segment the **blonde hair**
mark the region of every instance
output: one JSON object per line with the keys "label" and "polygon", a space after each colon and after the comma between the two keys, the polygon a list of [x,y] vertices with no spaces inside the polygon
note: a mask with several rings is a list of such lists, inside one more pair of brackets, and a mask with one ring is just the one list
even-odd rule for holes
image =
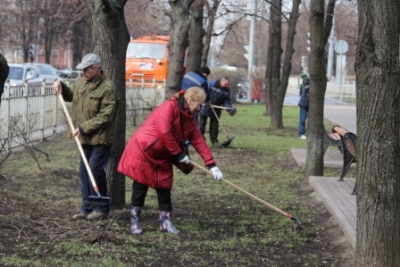
{"label": "blonde hair", "polygon": [[[202,102],[206,99],[206,95],[203,89],[199,87],[191,87],[184,91],[184,97],[187,99],[191,98],[193,100],[197,101]],[[176,100],[177,99],[180,97],[182,89],[181,91],[174,94],[173,96]]]}

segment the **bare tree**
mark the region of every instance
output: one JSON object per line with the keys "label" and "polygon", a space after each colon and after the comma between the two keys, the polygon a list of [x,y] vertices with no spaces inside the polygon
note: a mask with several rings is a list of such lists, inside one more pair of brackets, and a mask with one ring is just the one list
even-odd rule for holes
{"label": "bare tree", "polygon": [[[13,127],[12,122],[10,121],[5,122],[4,120],[0,120],[0,170],[6,161],[10,156],[12,154],[12,150],[10,149],[13,138],[13,133],[11,130]],[[0,172],[0,178],[5,176],[3,176]]]}
{"label": "bare tree", "polygon": [[9,130],[11,133],[9,142],[12,140],[16,142],[18,145],[23,147],[31,156],[34,159],[39,170],[43,170],[40,164],[38,155],[43,154],[48,162],[50,159],[49,154],[39,149],[34,143],[32,139],[32,133],[35,129],[39,120],[39,113],[28,113],[25,121],[21,116],[10,117],[9,122]]}
{"label": "bare tree", "polygon": [[326,73],[326,52],[325,48],[332,25],[332,17],[335,6],[335,0],[329,0],[326,13],[331,15],[327,16],[324,26],[324,0],[311,0],[310,32],[311,42],[310,65],[310,89],[309,106],[307,130],[307,155],[305,171],[305,179],[312,175],[322,176],[324,172],[324,135],[325,131],[324,122],[324,101],[327,82]]}
{"label": "bare tree", "polygon": [[270,116],[272,107],[271,104],[273,100],[272,94],[276,91],[278,87],[280,82],[281,54],[282,54],[281,41],[282,28],[281,26],[282,0],[272,0],[270,8],[270,24],[269,31],[268,54],[266,69],[265,79],[266,87],[266,114]]}
{"label": "bare tree", "polygon": [[219,6],[222,0],[214,0],[216,1],[212,1],[212,5],[211,7],[208,1],[204,1],[206,11],[207,13],[207,26],[205,32],[203,48],[201,63],[201,65],[205,65],[207,64],[207,60],[210,48],[211,40],[215,21],[218,9]]}
{"label": "bare tree", "polygon": [[168,35],[169,23],[170,23],[169,19],[165,14],[168,7],[168,4],[162,1],[135,0],[137,1],[128,1],[125,7],[125,14],[127,26],[131,37],[136,38],[144,36],[159,35]]}
{"label": "bare tree", "polygon": [[364,0],[358,1],[359,19],[359,28],[356,65],[357,96],[357,229],[355,267],[377,266],[393,267],[398,266],[400,259],[400,230],[399,226],[400,212],[400,169],[399,130],[400,126],[399,99],[400,74],[399,69],[399,40],[400,24],[399,19],[400,7],[397,0],[385,0],[379,1]]}
{"label": "bare tree", "polygon": [[194,0],[177,0],[169,2],[171,9],[167,13],[171,21],[169,33],[170,37],[168,44],[169,57],[167,81],[166,89],[167,89],[166,97],[168,98],[180,89],[184,71],[184,61],[186,48],[188,47],[188,35],[190,24],[189,15],[191,6]]}
{"label": "bare tree", "polygon": [[123,175],[117,172],[117,166],[125,146],[126,112],[125,72],[125,61],[126,51],[129,40],[129,34],[125,23],[124,8],[127,0],[104,1],[100,0],[85,0],[90,14],[92,25],[92,51],[101,57],[103,64],[103,69],[105,73],[113,82],[117,90],[119,100],[118,104],[116,133],[110,159],[107,168],[107,175],[109,178],[109,193],[112,199],[111,208],[123,208],[125,205],[125,180]]}
{"label": "bare tree", "polygon": [[33,57],[29,58],[28,51],[28,45],[31,43],[36,42],[35,28],[37,27],[36,14],[36,10],[35,6],[38,4],[34,0],[29,2],[22,0],[15,0],[15,7],[8,6],[7,11],[8,12],[11,18],[12,16],[12,21],[10,21],[14,26],[13,31],[17,33],[15,43],[20,45],[23,49],[23,54],[24,62],[28,62],[28,59],[33,62]]}
{"label": "bare tree", "polygon": [[204,0],[195,0],[191,8],[191,17],[189,37],[188,57],[187,64],[187,68],[186,66],[187,71],[191,71],[199,69],[201,67],[201,63],[203,46],[203,39],[205,32],[203,28],[203,20]]}
{"label": "bare tree", "polygon": [[[269,100],[268,107],[271,107],[270,111],[271,119],[270,127],[278,129],[283,128],[283,116],[282,112],[284,99],[287,89],[289,79],[292,67],[292,56],[294,52],[294,40],[296,32],[296,28],[297,20],[299,16],[298,10],[301,0],[292,0],[292,9],[288,23],[288,31],[282,71],[282,75],[280,78],[279,83],[276,83],[275,78],[277,75],[279,79],[279,75],[280,59],[279,55],[273,55],[273,63],[271,68],[278,67],[278,71],[270,70],[272,77],[271,81],[266,77],[270,84],[270,90],[268,90]],[[278,45],[274,43],[277,42],[272,40],[273,46]],[[271,50],[273,51],[278,51],[278,47]],[[275,16],[271,16],[271,23],[273,18],[275,20]],[[269,38],[279,38],[273,35]],[[275,21],[274,24],[270,26],[275,28]],[[276,20],[276,25],[278,22]],[[279,58],[279,66],[278,61]]]}

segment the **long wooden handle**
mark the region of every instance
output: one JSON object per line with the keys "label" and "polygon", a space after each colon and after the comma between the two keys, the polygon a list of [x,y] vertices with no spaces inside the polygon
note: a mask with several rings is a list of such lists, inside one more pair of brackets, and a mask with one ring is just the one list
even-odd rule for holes
{"label": "long wooden handle", "polygon": [[219,123],[224,132],[226,137],[229,139],[228,133],[227,132],[221,122],[217,114],[216,113],[216,112],[213,107],[213,104],[212,106],[210,101],[210,105],[211,109]]}
{"label": "long wooden handle", "polygon": [[215,105],[210,105],[214,108],[222,109],[226,110],[230,110],[231,109],[226,107]]}
{"label": "long wooden handle", "polygon": [[[90,166],[88,162],[84,152],[78,136],[75,136],[75,140],[77,144],[81,155],[85,165],[91,181],[95,192],[98,194],[99,192],[95,179],[90,168]],[[59,98],[65,114],[66,114],[67,119],[72,132],[74,132],[75,128],[63,98],[61,94],[58,94]]]}
{"label": "long wooden handle", "polygon": [[[289,218],[293,217],[289,214],[276,207],[271,204],[268,203],[254,195],[250,193],[236,185],[222,178],[221,181],[230,186],[243,193],[253,199],[264,205],[273,210]],[[213,173],[209,170],[208,170],[204,167],[192,161],[190,161],[191,164],[201,170],[211,175],[213,175]]]}

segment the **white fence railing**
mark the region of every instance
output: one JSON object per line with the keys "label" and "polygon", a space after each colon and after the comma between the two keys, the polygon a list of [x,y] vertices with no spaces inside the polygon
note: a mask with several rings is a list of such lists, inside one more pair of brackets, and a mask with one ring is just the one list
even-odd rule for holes
{"label": "white fence railing", "polygon": [[[51,85],[47,85],[43,82],[41,86],[37,85],[33,86],[26,84],[18,87],[12,86],[8,83],[5,84],[4,92],[1,99],[0,112],[0,153],[7,152],[13,148],[21,146],[28,140],[30,142],[41,141],[47,138],[66,131],[67,127],[65,116]],[[126,97],[127,101],[126,106],[127,115],[133,115],[141,113],[144,110],[152,110],[163,102],[165,97],[165,87],[158,88],[126,87]]]}

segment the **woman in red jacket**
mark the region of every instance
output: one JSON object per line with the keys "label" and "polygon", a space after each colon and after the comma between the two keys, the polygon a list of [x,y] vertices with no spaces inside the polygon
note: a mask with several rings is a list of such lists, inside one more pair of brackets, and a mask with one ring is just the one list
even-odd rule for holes
{"label": "woman in red jacket", "polygon": [[118,171],[134,180],[132,188],[131,231],[132,234],[141,234],[142,230],[139,223],[139,217],[149,187],[153,188],[157,191],[158,202],[160,213],[160,230],[166,232],[177,234],[180,232],[171,224],[171,213],[172,209],[171,198],[171,190],[173,182],[173,159],[176,158],[182,164],[191,164],[187,154],[182,150],[181,145],[185,140],[189,140],[192,145],[202,158],[206,166],[213,172],[213,176],[215,180],[220,180],[223,175],[217,166],[210,150],[196,124],[194,118],[194,113],[198,111],[206,96],[203,90],[198,87],[192,87],[185,91],[182,90],[174,95],[171,99],[165,102],[153,111],[143,124],[135,132],[130,139],[124,151],[118,166]]}

